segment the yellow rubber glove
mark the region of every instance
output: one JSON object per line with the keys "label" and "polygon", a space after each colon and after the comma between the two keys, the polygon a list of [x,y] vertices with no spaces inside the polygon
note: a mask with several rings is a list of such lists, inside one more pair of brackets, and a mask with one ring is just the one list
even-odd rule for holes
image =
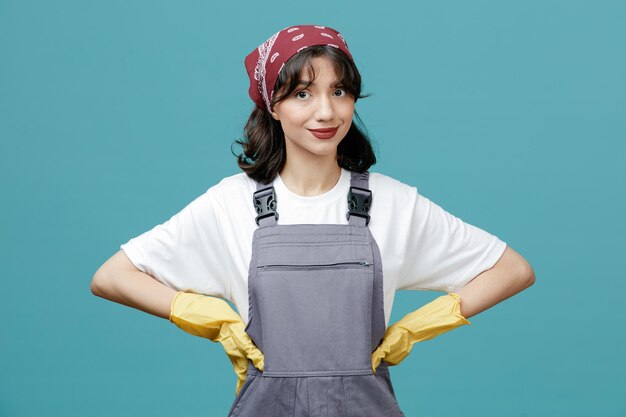
{"label": "yellow rubber glove", "polygon": [[188,292],[179,291],[172,300],[169,320],[187,333],[197,336],[203,337],[222,344],[233,366],[238,378],[236,390],[236,396],[246,379],[248,363],[248,358],[252,360],[255,367],[262,371],[264,367],[264,355],[255,345],[245,330],[245,326],[239,315],[222,299]]}
{"label": "yellow rubber glove", "polygon": [[460,312],[460,296],[455,293],[449,293],[438,298],[405,316],[394,324],[388,327],[381,343],[372,355],[372,368],[375,373],[382,359],[389,365],[398,365],[410,352],[414,343],[431,339],[443,333],[465,324],[471,324]]}

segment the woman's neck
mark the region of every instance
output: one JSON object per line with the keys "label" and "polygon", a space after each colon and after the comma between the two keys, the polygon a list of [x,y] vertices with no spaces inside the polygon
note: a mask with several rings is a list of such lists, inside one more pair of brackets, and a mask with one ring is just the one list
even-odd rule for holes
{"label": "woman's neck", "polygon": [[339,181],[341,174],[341,169],[336,160],[330,160],[322,161],[318,160],[300,161],[296,163],[290,163],[289,157],[280,173],[281,180],[289,190],[298,195],[305,196],[315,196],[325,193],[334,187]]}

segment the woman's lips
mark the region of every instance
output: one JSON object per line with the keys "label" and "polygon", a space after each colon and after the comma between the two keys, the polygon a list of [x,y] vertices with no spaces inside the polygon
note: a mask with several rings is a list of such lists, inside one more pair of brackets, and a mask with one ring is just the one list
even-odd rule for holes
{"label": "woman's lips", "polygon": [[321,139],[329,139],[335,136],[337,132],[338,128],[337,126],[336,128],[314,129],[308,129],[316,138]]}

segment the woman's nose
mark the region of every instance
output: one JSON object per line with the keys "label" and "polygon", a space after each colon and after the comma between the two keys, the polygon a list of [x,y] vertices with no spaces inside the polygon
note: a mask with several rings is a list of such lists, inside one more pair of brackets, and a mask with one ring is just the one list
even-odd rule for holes
{"label": "woman's nose", "polygon": [[334,115],[334,110],[332,100],[328,95],[321,95],[318,99],[316,105],[316,109],[315,116],[316,120],[320,121],[327,120],[331,120]]}

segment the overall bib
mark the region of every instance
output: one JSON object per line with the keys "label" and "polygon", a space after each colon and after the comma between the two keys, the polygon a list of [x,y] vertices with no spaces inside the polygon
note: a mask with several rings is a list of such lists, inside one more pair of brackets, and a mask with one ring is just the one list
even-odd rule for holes
{"label": "overall bib", "polygon": [[383,360],[374,375],[370,356],[377,347],[385,334],[384,301],[382,267],[379,249],[368,227],[371,192],[368,188],[368,172],[360,173],[352,172],[348,214],[349,224],[310,224],[279,225],[274,187],[258,183],[254,198],[259,228],[254,231],[248,281],[249,299],[249,320],[245,330],[264,355],[264,371],[260,372],[249,360],[246,379],[229,412],[230,417],[404,417],[395,397],[387,365]]}

